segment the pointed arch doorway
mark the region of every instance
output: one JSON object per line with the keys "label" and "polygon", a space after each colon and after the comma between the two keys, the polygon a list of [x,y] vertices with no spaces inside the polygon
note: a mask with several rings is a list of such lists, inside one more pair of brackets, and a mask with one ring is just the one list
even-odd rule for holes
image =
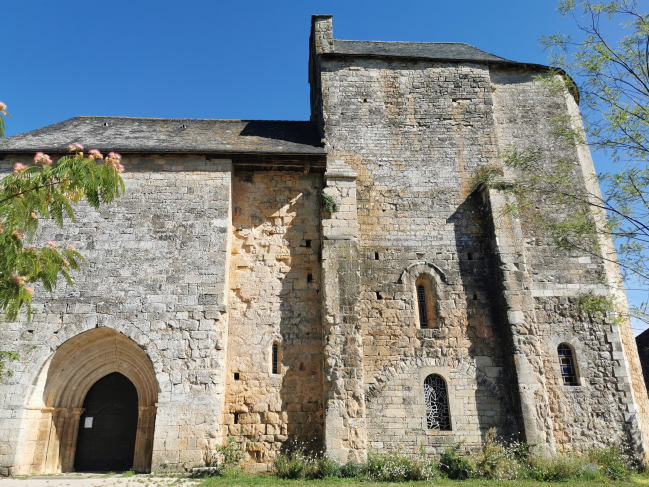
{"label": "pointed arch doorway", "polygon": [[83,405],[84,411],[80,417],[74,465],[74,470],[78,472],[89,471],[129,471],[133,466],[138,417],[138,397],[136,388],[128,378],[118,372],[114,372],[98,380],[87,393]]}
{"label": "pointed arch doorway", "polygon": [[[118,470],[98,463],[92,449],[103,448],[109,462],[120,465],[119,470],[150,471],[152,455],[158,385],[153,366],[148,356],[133,340],[110,328],[95,328],[77,335],[63,343],[54,354],[48,369],[45,383],[37,443],[32,464],[32,473],[57,473],[74,471],[77,467],[86,470]],[[94,429],[95,421],[104,430],[96,436],[79,430]],[[132,454],[123,446],[131,444],[135,414],[135,434]],[[92,417],[93,428],[85,428],[87,417]],[[119,438],[107,436],[119,434]],[[92,448],[88,454],[87,445]]]}

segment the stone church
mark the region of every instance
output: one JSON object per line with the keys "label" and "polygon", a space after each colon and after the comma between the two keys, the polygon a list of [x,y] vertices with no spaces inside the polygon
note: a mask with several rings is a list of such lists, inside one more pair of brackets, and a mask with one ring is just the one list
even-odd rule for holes
{"label": "stone church", "polygon": [[503,436],[529,442],[544,452],[572,451],[628,441],[641,459],[647,458],[649,434],[648,399],[631,325],[576,315],[573,302],[582,292],[616,296],[620,308],[626,304],[617,266],[587,255],[560,253],[529,224],[502,212],[513,196],[501,189],[476,187],[472,179],[481,167],[502,167],[501,151],[509,147],[534,148],[548,164],[563,158],[577,163],[585,175],[594,171],[586,148],[563,147],[551,135],[551,117],[568,114],[579,127],[578,94],[554,94],[534,78],[548,67],[506,60],[466,44],[348,41],[333,39],[332,16],[318,15],[312,18],[309,64],[311,119],[307,121],[265,121],[78,117],[0,141],[0,168],[9,173],[16,162],[29,163],[37,150],[60,158],[74,142],[124,155],[126,195],[97,211],[81,204],[64,229],[44,224],[41,237],[65,245],[72,242],[87,260],[71,288],[61,284],[52,295],[36,287],[36,313],[31,322],[0,322],[0,350],[18,350],[21,360],[8,364],[14,374],[0,381],[0,470],[4,475],[79,471],[180,469],[204,464],[207,452],[231,437],[245,449],[247,462],[265,469],[288,441],[307,441],[339,462],[362,461],[370,450],[438,453],[450,440],[478,446],[492,427]]}

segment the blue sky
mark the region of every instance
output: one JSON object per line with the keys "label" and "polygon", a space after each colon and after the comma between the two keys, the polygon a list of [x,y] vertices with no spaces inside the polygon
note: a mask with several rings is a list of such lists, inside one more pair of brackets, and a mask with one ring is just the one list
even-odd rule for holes
{"label": "blue sky", "polygon": [[[465,42],[496,55],[518,61],[545,64],[548,56],[538,44],[539,37],[559,32],[577,34],[573,21],[556,13],[556,0],[383,0],[311,1],[307,0],[243,1],[175,0],[1,0],[0,21],[3,48],[0,60],[0,96],[14,118],[7,120],[6,136],[28,131],[78,115],[106,115],[144,117],[305,120],[309,118],[309,88],[307,76],[308,42],[311,14],[333,14],[334,37],[338,39],[437,42]],[[595,155],[598,171],[610,167],[605,156]],[[633,299],[644,298],[631,292]]]}

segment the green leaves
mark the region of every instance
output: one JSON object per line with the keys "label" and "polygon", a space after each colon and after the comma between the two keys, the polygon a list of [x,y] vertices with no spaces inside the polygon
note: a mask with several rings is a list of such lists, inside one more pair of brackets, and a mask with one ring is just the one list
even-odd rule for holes
{"label": "green leaves", "polygon": [[27,284],[39,282],[50,292],[56,287],[59,277],[63,277],[69,286],[73,284],[69,272],[80,269],[80,262],[84,261],[82,255],[71,245],[66,248],[51,241],[41,248],[25,245],[33,240],[41,219],[52,219],[58,227],[63,227],[66,218],[74,221],[73,204],[85,200],[95,208],[113,201],[123,193],[125,189],[120,173],[122,165],[98,164],[93,156],[86,158],[77,148],[75,153],[61,158],[54,167],[48,157],[39,153],[35,159],[45,163],[41,166],[26,167],[18,162],[15,166],[14,173],[0,180],[0,304],[8,321],[17,319],[19,311],[24,308],[29,320],[32,312],[31,305],[34,289]]}

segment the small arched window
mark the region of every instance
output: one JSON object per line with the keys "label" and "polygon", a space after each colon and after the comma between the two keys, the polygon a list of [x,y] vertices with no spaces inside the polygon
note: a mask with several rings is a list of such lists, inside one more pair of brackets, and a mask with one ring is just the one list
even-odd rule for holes
{"label": "small arched window", "polygon": [[276,342],[272,344],[271,357],[271,374],[280,374],[280,354],[281,352],[279,343]]}
{"label": "small arched window", "polygon": [[424,382],[424,390],[428,429],[446,431],[451,431],[451,425],[447,386],[445,380],[440,375],[434,374],[427,376]]}
{"label": "small arched window", "polygon": [[426,291],[425,286],[421,284],[417,286],[417,296],[419,312],[419,319],[421,328],[428,328],[428,319],[426,297]]}
{"label": "small arched window", "polygon": [[567,386],[579,386],[577,375],[576,360],[575,362],[574,352],[571,346],[566,343],[562,343],[557,348],[563,384]]}

